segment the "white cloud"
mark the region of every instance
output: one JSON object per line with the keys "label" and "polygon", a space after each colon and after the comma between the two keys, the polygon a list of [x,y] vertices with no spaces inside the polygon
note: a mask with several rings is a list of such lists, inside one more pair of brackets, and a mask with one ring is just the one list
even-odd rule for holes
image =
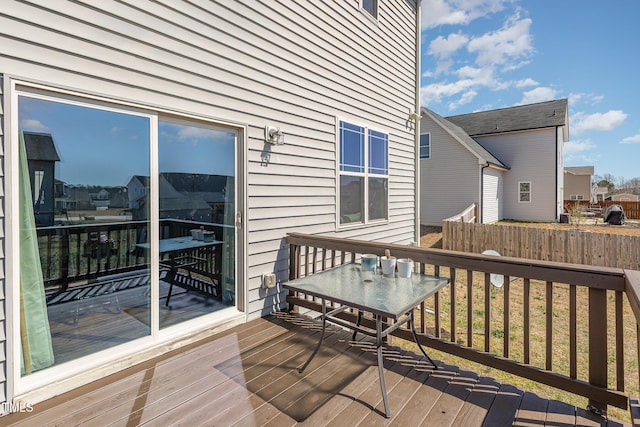
{"label": "white cloud", "polygon": [[571,105],[573,106],[578,105],[582,103],[589,105],[595,105],[601,102],[605,97],[601,95],[597,95],[586,93],[571,93],[568,98]]}
{"label": "white cloud", "polygon": [[[435,66],[422,75],[431,81],[421,89],[423,105],[432,105],[446,101],[449,108],[453,109],[473,101],[482,88],[498,91],[513,87],[524,88],[538,84],[531,77],[515,81],[501,79],[499,74],[522,66],[534,52],[530,31],[531,19],[521,19],[520,10],[516,10],[504,23],[500,29],[475,36],[471,36],[460,32],[452,33],[445,37],[439,36],[431,42],[427,51]],[[504,8],[508,1],[453,0],[448,2],[440,1],[430,1],[436,8],[446,6],[452,8],[466,6],[468,11],[491,9],[495,7]],[[436,81],[438,76],[442,77],[441,81]]]}
{"label": "white cloud", "polygon": [[421,21],[423,29],[436,27],[442,25],[466,25],[478,18],[498,12],[504,9],[506,4],[510,3],[514,0],[423,0],[422,5]]}
{"label": "white cloud", "polygon": [[542,102],[557,99],[558,91],[552,88],[546,87],[537,87],[537,88],[524,92],[521,100],[518,105],[532,104],[533,103]]}
{"label": "white cloud", "polygon": [[623,144],[627,144],[640,143],[640,134],[636,134],[636,135],[629,137],[624,138],[621,142]]}
{"label": "white cloud", "polygon": [[515,87],[520,88],[535,86],[539,84],[538,82],[530,78],[526,78],[515,82]]}
{"label": "white cloud", "polygon": [[627,117],[627,114],[620,110],[611,110],[605,113],[601,113],[587,114],[579,112],[572,116],[570,120],[570,129],[573,134],[577,134],[588,131],[608,131],[613,129],[622,124]]}
{"label": "white cloud", "polygon": [[564,153],[564,160],[565,164],[570,163],[577,165],[592,164],[596,164],[601,157],[602,156],[592,151],[598,147],[588,139],[583,140],[574,140],[566,142],[563,147]]}
{"label": "white cloud", "polygon": [[435,83],[421,88],[421,105],[428,106],[436,103],[440,103],[444,97],[448,97],[457,96],[473,90],[475,85],[475,81],[471,79],[465,79],[450,83]]}
{"label": "white cloud", "polygon": [[471,39],[468,46],[469,52],[478,54],[475,61],[478,66],[492,66],[501,65],[510,70],[515,69],[527,62],[526,60],[534,51],[530,29],[532,20],[527,18],[521,20],[517,14],[509,19],[501,29]]}
{"label": "white cloud", "polygon": [[468,43],[469,39],[466,35],[459,33],[453,33],[446,37],[439,36],[430,43],[427,53],[435,56],[441,59],[450,57],[455,52]]}
{"label": "white cloud", "polygon": [[39,121],[35,119],[22,119],[19,126],[21,130],[29,131],[34,132],[42,132],[51,133],[50,129],[45,125]]}
{"label": "white cloud", "polygon": [[469,90],[464,92],[460,98],[456,101],[450,102],[449,105],[449,109],[450,111],[454,110],[460,106],[467,104],[473,101],[473,99],[478,95],[477,91],[473,90]]}
{"label": "white cloud", "polygon": [[597,147],[591,141],[587,139],[586,140],[568,141],[564,143],[563,147],[565,157],[569,156],[574,156],[578,154],[582,154],[587,151],[589,151]]}

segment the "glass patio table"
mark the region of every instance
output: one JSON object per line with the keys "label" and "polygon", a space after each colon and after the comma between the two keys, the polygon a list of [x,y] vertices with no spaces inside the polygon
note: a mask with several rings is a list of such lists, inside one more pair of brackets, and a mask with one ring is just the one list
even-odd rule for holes
{"label": "glass patio table", "polygon": [[[387,396],[383,367],[382,342],[385,337],[401,326],[408,323],[416,343],[425,357],[437,368],[420,343],[417,336],[414,323],[414,309],[430,296],[437,292],[449,283],[449,279],[422,274],[413,273],[410,278],[389,277],[382,275],[379,269],[372,271],[363,270],[360,264],[347,264],[284,283],[284,288],[322,299],[322,331],[315,349],[306,362],[299,369],[299,373],[303,372],[318,352],[324,338],[327,322],[354,330],[354,339],[357,332],[376,337],[377,362],[386,418],[391,416]],[[373,313],[376,325],[375,331],[360,326],[363,312]],[[357,321],[353,323],[336,317],[336,315],[352,308],[358,310]],[[340,306],[327,312],[327,301],[337,302]],[[382,321],[385,317],[394,321],[390,324]]]}

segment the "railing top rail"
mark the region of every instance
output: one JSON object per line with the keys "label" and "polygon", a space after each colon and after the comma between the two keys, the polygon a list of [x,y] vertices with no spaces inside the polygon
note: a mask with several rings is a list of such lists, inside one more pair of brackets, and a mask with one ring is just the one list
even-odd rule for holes
{"label": "railing top rail", "polygon": [[302,246],[312,246],[332,250],[359,253],[372,253],[383,256],[385,249],[389,249],[393,255],[399,258],[410,258],[417,262],[476,271],[490,272],[515,277],[526,277],[532,279],[585,286],[593,288],[621,291],[625,291],[625,272],[622,268],[598,267],[580,264],[572,264],[548,261],[542,261],[510,257],[500,257],[439,249],[418,247],[389,243],[368,241],[299,233],[288,233],[285,239],[287,243]]}

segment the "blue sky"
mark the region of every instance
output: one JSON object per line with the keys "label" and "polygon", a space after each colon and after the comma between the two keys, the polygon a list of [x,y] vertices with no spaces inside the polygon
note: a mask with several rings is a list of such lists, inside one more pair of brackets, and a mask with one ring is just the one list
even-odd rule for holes
{"label": "blue sky", "polygon": [[[60,161],[56,163],[56,178],[73,185],[125,186],[134,175],[149,176],[150,164],[150,117],[100,108],[96,105],[87,106],[19,96],[19,130],[47,133],[52,135]],[[235,135],[232,131],[218,129],[196,122],[185,123],[171,122],[160,118],[158,126],[159,154],[159,172],[172,172],[234,176]]]}
{"label": "blue sky", "polygon": [[569,100],[570,141],[564,145],[565,166],[595,166],[596,175],[609,174],[620,181],[640,177],[640,48],[640,0],[619,0],[614,2],[583,0],[422,0],[422,51],[421,104],[443,116],[461,114],[564,98]]}

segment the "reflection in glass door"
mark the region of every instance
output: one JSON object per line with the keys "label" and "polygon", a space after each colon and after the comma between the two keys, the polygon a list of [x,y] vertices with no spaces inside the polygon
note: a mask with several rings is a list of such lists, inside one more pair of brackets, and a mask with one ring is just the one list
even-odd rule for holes
{"label": "reflection in glass door", "polygon": [[23,376],[150,335],[150,286],[149,261],[141,247],[147,244],[149,209],[138,197],[148,185],[150,170],[150,132],[152,116],[81,100],[25,92],[17,96],[19,127],[18,145],[19,211],[19,276],[13,283],[19,283],[20,314],[21,372]]}
{"label": "reflection in glass door", "polygon": [[239,131],[190,120],[158,117],[155,113],[58,93],[25,88],[17,88],[13,102],[18,111],[19,130],[12,140],[17,166],[19,196],[12,193],[12,228],[20,231],[11,258],[16,277],[11,280],[20,291],[15,293],[20,309],[17,314],[20,372],[23,377],[60,365],[107,350],[126,353],[128,343],[156,335],[158,327],[164,328],[236,305],[236,145]]}
{"label": "reflection in glass door", "polygon": [[235,150],[237,138],[236,132],[193,121],[170,119],[160,119],[158,136],[159,196],[159,239],[158,243],[160,262],[159,317],[160,329],[235,305]]}

